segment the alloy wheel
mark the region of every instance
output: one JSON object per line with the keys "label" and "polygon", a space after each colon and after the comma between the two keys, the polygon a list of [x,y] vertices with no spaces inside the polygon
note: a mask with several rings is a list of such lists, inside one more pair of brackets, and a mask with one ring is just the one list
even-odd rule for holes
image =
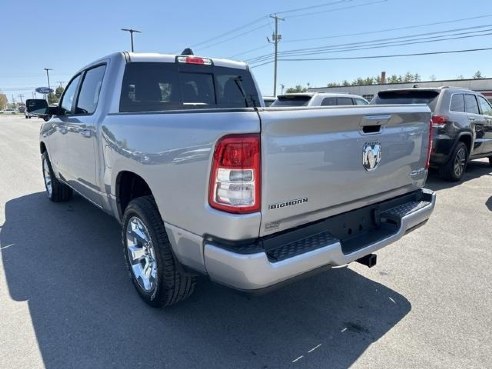
{"label": "alloy wheel", "polygon": [[139,285],[144,291],[148,293],[155,289],[157,282],[157,262],[153,243],[147,228],[140,218],[133,216],[128,221],[126,229],[126,242],[128,257],[133,275]]}

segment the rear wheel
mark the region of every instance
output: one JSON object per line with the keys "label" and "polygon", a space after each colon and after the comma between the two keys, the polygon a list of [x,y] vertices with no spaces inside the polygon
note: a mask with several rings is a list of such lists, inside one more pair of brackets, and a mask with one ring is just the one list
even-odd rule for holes
{"label": "rear wheel", "polygon": [[441,177],[447,180],[452,181],[457,181],[461,180],[465,171],[467,165],[468,155],[468,151],[466,146],[463,142],[459,142],[453,151],[450,160],[443,166],[439,170]]}
{"label": "rear wheel", "polygon": [[132,200],[125,210],[123,218],[122,240],[125,258],[132,282],[143,300],[148,304],[154,307],[162,307],[171,305],[183,300],[192,294],[196,281],[195,277],[184,272],[172,252],[170,243],[167,236],[162,219],[152,196],[144,196]]}
{"label": "rear wheel", "polygon": [[492,166],[492,156],[490,156],[489,158],[488,156],[490,166]]}
{"label": "rear wheel", "polygon": [[68,201],[71,197],[73,193],[71,188],[57,179],[54,174],[52,168],[49,158],[48,153],[45,151],[42,155],[42,165],[43,177],[45,185],[46,192],[49,199],[54,202],[59,202]]}

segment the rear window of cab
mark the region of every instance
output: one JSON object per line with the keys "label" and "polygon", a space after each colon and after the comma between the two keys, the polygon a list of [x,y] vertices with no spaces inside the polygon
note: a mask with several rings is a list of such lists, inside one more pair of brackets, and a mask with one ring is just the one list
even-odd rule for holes
{"label": "rear window of cab", "polygon": [[260,106],[256,87],[249,71],[241,69],[222,67],[211,65],[197,65],[176,63],[154,62],[134,62],[126,64],[120,99],[120,112],[146,112],[189,109],[229,108],[240,108]]}

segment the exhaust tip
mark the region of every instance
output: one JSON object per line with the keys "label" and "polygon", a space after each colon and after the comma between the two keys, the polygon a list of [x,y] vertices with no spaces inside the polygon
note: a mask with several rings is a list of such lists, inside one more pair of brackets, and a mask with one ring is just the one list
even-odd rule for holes
{"label": "exhaust tip", "polygon": [[369,268],[371,268],[377,264],[377,255],[375,254],[370,254],[356,260],[357,262],[366,266]]}

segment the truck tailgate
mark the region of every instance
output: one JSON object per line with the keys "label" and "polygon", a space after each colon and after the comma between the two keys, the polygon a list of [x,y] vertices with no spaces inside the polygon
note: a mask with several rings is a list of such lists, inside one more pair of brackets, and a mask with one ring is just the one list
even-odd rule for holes
{"label": "truck tailgate", "polygon": [[262,138],[262,220],[260,236],[267,235],[401,195],[422,187],[427,177],[426,165],[429,136],[430,111],[426,105],[404,105],[388,107],[375,106],[284,109],[270,108],[260,111]]}

